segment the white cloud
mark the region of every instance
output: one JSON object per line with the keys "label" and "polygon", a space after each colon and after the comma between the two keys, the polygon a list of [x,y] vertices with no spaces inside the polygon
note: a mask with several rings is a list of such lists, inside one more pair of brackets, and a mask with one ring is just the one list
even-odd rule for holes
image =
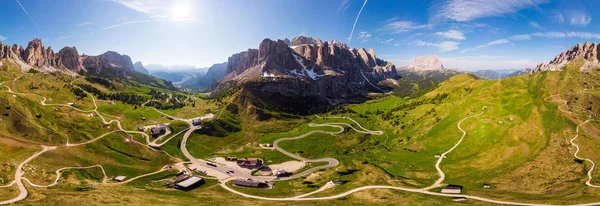
{"label": "white cloud", "polygon": [[450,30],[446,32],[436,32],[435,34],[439,36],[441,36],[445,38],[453,39],[458,40],[465,40],[466,38],[463,32],[456,30]]}
{"label": "white cloud", "polygon": [[2,41],[6,40],[6,37],[5,37],[1,35],[0,36],[0,41]]}
{"label": "white cloud", "polygon": [[506,39],[499,39],[482,45],[480,45],[474,48],[470,48],[462,50],[461,53],[464,53],[470,51],[475,51],[484,48],[496,45],[505,44],[510,43],[510,40]]}
{"label": "white cloud", "polygon": [[515,41],[530,40],[534,37],[543,38],[579,38],[587,40],[595,39],[596,40],[600,40],[600,33],[580,32],[575,32],[572,31],[568,32],[539,32],[527,34],[515,35],[511,36],[506,39],[501,39],[482,45],[476,47],[471,49],[465,49],[460,52],[463,53],[469,51],[477,50],[483,48],[495,45],[511,43],[510,39],[511,40]]}
{"label": "white cloud", "polygon": [[366,31],[361,31],[359,34],[358,38],[362,40],[362,42],[367,42],[371,39],[372,35]]}
{"label": "white cloud", "polygon": [[437,47],[440,48],[440,51],[452,51],[460,49],[461,48],[457,45],[461,44],[459,42],[451,41],[445,41],[440,43],[439,44],[438,42]]}
{"label": "white cloud", "polygon": [[97,31],[92,32],[91,34],[97,33],[98,32],[107,30],[123,26],[128,25],[135,24],[146,23],[162,21],[159,19],[155,19],[153,20],[149,20],[133,21],[123,22],[113,25],[105,27]]}
{"label": "white cloud", "polygon": [[431,46],[438,47],[440,51],[444,52],[457,50],[461,48],[459,46],[460,42],[450,41],[445,41],[437,43],[427,42],[421,40],[417,40],[416,42],[415,40],[415,44],[419,46]]}
{"label": "white cloud", "polygon": [[559,11],[555,12],[554,17],[559,24],[568,23],[572,26],[581,27],[585,27],[590,24],[592,20],[592,16],[588,14],[585,10],[578,10],[577,9],[573,10]]}
{"label": "white cloud", "polygon": [[338,9],[338,13],[342,13],[346,11],[350,5],[351,4],[350,0],[343,0],[341,4],[339,5]]}
{"label": "white cloud", "polygon": [[477,49],[479,49],[495,45],[504,44],[510,43],[511,42],[507,39],[499,39],[494,41],[493,41],[486,44],[475,47]]}
{"label": "white cloud", "polygon": [[392,38],[389,39],[381,41],[381,43],[385,44],[389,44],[391,42],[395,40]]}
{"label": "white cloud", "polygon": [[521,35],[515,35],[508,38],[508,39],[513,40],[529,40],[531,39],[531,35],[527,34],[523,34]]}
{"label": "white cloud", "polygon": [[562,23],[561,24],[565,22],[565,18],[563,14],[559,12],[557,12],[556,16],[555,14],[555,18],[556,18],[558,23]]}
{"label": "white cloud", "polygon": [[534,28],[542,30],[547,30],[544,28],[538,23],[534,21],[529,21],[530,26]]}
{"label": "white cloud", "polygon": [[90,25],[93,23],[89,21],[85,21],[87,22],[82,22],[82,23],[75,25],[78,27]]}
{"label": "white cloud", "polygon": [[596,33],[584,32],[574,32],[570,31],[572,32],[555,32],[539,33],[535,33],[530,35],[538,37],[555,38],[574,38],[593,39],[600,39],[600,34]]}
{"label": "white cloud", "polygon": [[449,19],[461,22],[466,22],[481,18],[500,16],[507,14],[515,13],[523,9],[530,8],[536,8],[540,4],[546,3],[548,0],[468,0],[440,0],[436,5],[432,11],[436,19]]}
{"label": "white cloud", "polygon": [[115,2],[124,6],[132,10],[142,13],[150,15],[150,17],[154,18],[158,18],[162,17],[162,15],[158,14],[160,10],[161,6],[160,5],[161,1],[151,0],[113,0],[113,2]]}
{"label": "white cloud", "polygon": [[591,21],[592,20],[591,16],[587,16],[584,14],[579,14],[575,15],[574,14],[571,18],[570,16],[570,25],[575,26],[579,26],[584,27],[588,25]]}
{"label": "white cloud", "polygon": [[395,18],[385,21],[384,20],[385,25],[381,30],[389,32],[393,34],[402,33],[411,31],[416,30],[431,28],[431,25],[427,24],[420,25],[409,21],[405,21],[399,20]]}

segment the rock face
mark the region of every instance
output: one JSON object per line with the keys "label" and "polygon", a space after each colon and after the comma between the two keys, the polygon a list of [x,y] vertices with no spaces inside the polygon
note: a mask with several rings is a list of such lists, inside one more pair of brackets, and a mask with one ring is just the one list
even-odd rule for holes
{"label": "rock face", "polygon": [[183,88],[196,89],[204,90],[209,89],[226,75],[226,73],[228,66],[228,62],[223,62],[225,63],[214,64],[210,67],[205,75],[193,78],[186,81],[181,84],[182,89]]}
{"label": "rock face", "polygon": [[[395,79],[399,78],[396,74],[396,69],[393,64],[376,58],[374,49],[348,49],[347,45],[336,41],[324,42],[317,38],[305,37],[301,36],[293,39],[290,46],[285,40],[274,41],[269,39],[263,40],[257,49],[252,49],[233,55],[229,58],[225,77],[219,82],[218,89],[242,83],[242,87],[253,93],[253,96],[281,105],[296,102],[303,102],[310,99],[304,106],[325,106],[354,101],[358,99],[363,100],[369,92],[382,92],[377,83],[388,78]],[[265,79],[260,81],[250,81],[254,79]]]}
{"label": "rock face", "polygon": [[34,39],[28,43],[28,47],[24,48],[15,44],[11,46],[0,43],[0,59],[9,59],[17,62],[23,67],[31,68],[33,67],[38,68],[43,71],[63,71],[74,75],[81,70],[84,70],[99,73],[101,69],[109,67],[113,68],[124,69],[129,71],[133,71],[133,65],[130,58],[125,55],[121,55],[115,52],[110,52],[110,51],[98,56],[88,56],[86,55],[80,56],[76,48],[74,47],[65,47],[55,54],[51,47],[45,48],[40,39]]}
{"label": "rock face", "polygon": [[147,69],[143,66],[142,62],[139,61],[133,64],[133,66],[135,71],[145,74],[149,75],[149,73]]}
{"label": "rock face", "polygon": [[61,67],[68,69],[72,71],[77,71],[82,68],[82,67],[79,54],[76,48],[74,47],[65,47],[59,51],[56,56],[56,66]]}
{"label": "rock face", "polygon": [[563,69],[568,63],[578,58],[582,58],[584,61],[584,65],[579,69],[583,71],[600,67],[599,59],[600,59],[599,53],[600,47],[597,43],[586,42],[584,45],[578,44],[570,49],[566,51],[564,51],[547,64],[545,63],[541,63],[537,65],[533,72],[550,71],[559,71]]}
{"label": "rock face", "polygon": [[90,72],[100,73],[100,70],[104,68],[117,68],[129,71],[134,71],[133,64],[130,57],[126,55],[121,55],[118,53],[113,51],[109,51],[97,56],[85,56],[87,55],[82,56],[83,61],[82,62],[83,67]]}
{"label": "rock face", "polygon": [[417,57],[411,61],[411,63],[405,67],[404,68],[404,69],[416,71],[418,72],[423,71],[443,71],[446,69],[445,68],[438,57],[434,55]]}
{"label": "rock face", "polygon": [[[22,61],[23,60],[28,64],[39,67],[46,65],[51,65],[54,55],[51,48],[50,47],[47,51],[43,46],[41,40],[37,39],[30,41],[27,47],[21,54]],[[48,52],[51,52],[51,56],[49,59]]]}

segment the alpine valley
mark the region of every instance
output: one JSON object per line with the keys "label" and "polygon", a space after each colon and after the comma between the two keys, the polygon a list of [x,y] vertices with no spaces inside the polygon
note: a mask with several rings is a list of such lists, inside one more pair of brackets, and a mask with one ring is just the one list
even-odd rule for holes
{"label": "alpine valley", "polygon": [[[537,28],[540,32],[499,40],[465,50],[470,44],[463,42],[480,28],[495,32],[491,25],[480,23],[463,33],[453,29],[447,32],[432,32],[440,22],[455,21],[452,28],[468,25],[478,18],[500,18],[537,1],[512,1],[486,3],[492,10],[478,11],[480,1],[439,2],[439,15],[423,24],[392,18],[373,29],[362,29],[359,18],[375,12],[369,9],[388,2],[348,1],[345,7],[355,8],[350,39],[324,40],[304,35],[286,37],[273,29],[276,24],[245,25],[242,23],[212,25],[227,12],[228,17],[241,21],[234,13],[248,18],[247,21],[281,22],[261,15],[247,17],[242,11],[250,8],[245,1],[236,2],[249,8],[233,7],[214,18],[194,19],[187,6],[177,7],[167,15],[143,6],[153,1],[64,1],[64,9],[92,2],[92,8],[81,7],[81,12],[93,19],[95,5],[111,4],[111,20],[132,9],[136,16],[88,34],[118,39],[145,26],[159,24],[161,30],[179,29],[179,37],[199,36],[190,22],[215,29],[201,32],[268,30],[282,38],[259,38],[250,48],[229,51],[251,38],[244,35],[194,58],[212,60],[206,66],[169,66],[157,62],[175,59],[178,65],[186,65],[188,47],[206,47],[195,40],[181,44],[175,37],[169,40],[182,52],[161,48],[142,53],[148,56],[107,51],[98,55],[88,55],[113,43],[102,41],[102,48],[84,41],[71,41],[83,46],[67,46],[56,51],[47,45],[61,45],[74,37],[45,41],[45,23],[36,12],[24,16],[39,27],[40,37],[29,41],[27,45],[12,44],[13,36],[0,37],[0,205],[600,205],[600,171],[595,163],[600,159],[600,47],[595,43],[570,41],[573,35],[584,39],[600,39],[589,34],[566,33],[563,35],[542,33],[550,28]],[[452,58],[446,52],[458,51],[457,54],[489,51],[485,49],[515,49],[522,42],[542,37],[552,43],[569,41],[569,49],[530,67],[503,67],[512,63],[464,69],[457,62],[473,59],[501,64],[504,57],[477,55]],[[415,50],[398,50],[416,54],[399,62],[387,47],[420,46]],[[327,8],[341,17],[352,9],[320,7],[331,3],[326,1],[310,6],[316,12]],[[286,4],[285,16],[297,17],[291,1],[271,2],[273,5]],[[571,14],[558,12],[565,17],[563,26],[586,27],[576,19],[570,22]],[[329,37],[326,17],[322,22],[306,19],[311,24],[323,24],[318,30]],[[404,41],[388,40],[379,34],[408,35]],[[32,5],[24,0],[16,1],[19,13]],[[135,36],[150,45],[154,33]],[[115,50],[137,51],[134,45],[118,46]],[[283,11],[265,7],[260,9],[274,16]],[[473,11],[462,15],[450,15],[455,9]],[[76,28],[99,24],[98,21],[82,22]],[[420,48],[441,49],[426,56]],[[410,39],[432,37],[432,43]],[[224,3],[206,1],[206,8]]]}

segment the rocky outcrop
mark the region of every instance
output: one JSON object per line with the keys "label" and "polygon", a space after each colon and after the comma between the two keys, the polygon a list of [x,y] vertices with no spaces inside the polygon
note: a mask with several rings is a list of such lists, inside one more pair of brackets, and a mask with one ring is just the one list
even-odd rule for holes
{"label": "rocky outcrop", "polygon": [[149,73],[147,69],[143,66],[142,62],[139,61],[133,64],[133,66],[135,71],[148,75],[149,75]]}
{"label": "rocky outcrop", "polygon": [[533,72],[550,71],[559,71],[563,69],[567,64],[576,59],[580,58],[584,60],[584,65],[580,69],[581,71],[594,69],[600,67],[599,59],[600,59],[599,53],[600,47],[597,43],[587,42],[583,45],[579,43],[575,46],[568,50],[564,51],[560,54],[556,56],[553,60],[548,63],[541,63],[537,65]]}
{"label": "rocky outcrop", "polygon": [[403,69],[410,70],[417,72],[430,71],[444,71],[445,69],[441,61],[438,57],[434,55],[429,55],[431,56],[426,56],[418,57],[414,58],[411,63],[403,68]]}
{"label": "rocky outcrop", "polygon": [[256,49],[247,49],[249,50],[239,53],[235,54],[228,58],[228,64],[227,68],[226,73],[230,74],[228,73],[240,74],[249,68],[256,66],[258,63],[258,50]]}
{"label": "rocky outcrop", "polygon": [[8,59],[16,61],[23,67],[31,68],[32,67],[40,69],[42,71],[47,71],[51,72],[58,71],[64,71],[67,73],[74,75],[81,70],[96,72],[98,72],[102,69],[107,67],[125,69],[129,71],[133,71],[133,65],[130,58],[125,55],[121,55],[115,52],[107,52],[98,56],[80,56],[76,48],[74,47],[65,47],[56,54],[51,47],[45,48],[43,45],[41,40],[36,38],[28,43],[26,48],[14,44],[11,46],[0,43],[0,59]]}
{"label": "rocky outcrop", "polygon": [[65,47],[59,51],[56,55],[56,63],[55,65],[60,68],[65,68],[72,71],[77,71],[81,69],[79,68],[82,68],[80,57],[76,48],[74,47]]}
{"label": "rocky outcrop", "polygon": [[[21,53],[21,57],[24,62],[33,66],[40,67],[46,65],[48,65],[53,60],[49,60],[48,57],[47,51],[43,46],[41,40],[37,39],[30,41],[26,49]],[[54,55],[53,52],[52,55]]]}
{"label": "rocky outcrop", "polygon": [[108,68],[120,69],[128,71],[134,71],[133,64],[130,57],[126,55],[122,55],[113,51],[109,51],[97,56],[85,56],[87,55],[82,56],[83,61],[82,62],[83,67],[89,72],[100,73],[101,69]]}
{"label": "rocky outcrop", "polygon": [[[360,101],[364,100],[368,92],[380,92],[385,91],[376,84],[385,79],[398,79],[395,67],[392,63],[376,58],[374,49],[349,49],[347,45],[336,41],[324,42],[317,38],[305,37],[295,37],[292,41],[291,46],[284,40],[275,41],[268,39],[263,40],[257,49],[252,49],[233,55],[229,58],[225,77],[218,84],[217,89],[233,86],[240,86],[251,92],[253,97],[259,97],[266,102],[270,101],[274,104],[284,105],[288,104],[283,100],[294,100],[291,102],[303,102],[307,99],[311,99],[310,106],[322,106],[333,105],[346,102]],[[271,99],[272,95],[279,96],[279,98]]]}

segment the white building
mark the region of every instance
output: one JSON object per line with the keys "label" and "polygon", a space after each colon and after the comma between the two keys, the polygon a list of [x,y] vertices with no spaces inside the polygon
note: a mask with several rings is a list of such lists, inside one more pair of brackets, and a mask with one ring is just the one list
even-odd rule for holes
{"label": "white building", "polygon": [[442,193],[454,194],[458,194],[461,193],[463,187],[458,185],[448,185],[448,186],[442,189],[441,192]]}
{"label": "white building", "polygon": [[125,180],[126,178],[126,176],[117,176],[113,179],[116,181],[121,182]]}

